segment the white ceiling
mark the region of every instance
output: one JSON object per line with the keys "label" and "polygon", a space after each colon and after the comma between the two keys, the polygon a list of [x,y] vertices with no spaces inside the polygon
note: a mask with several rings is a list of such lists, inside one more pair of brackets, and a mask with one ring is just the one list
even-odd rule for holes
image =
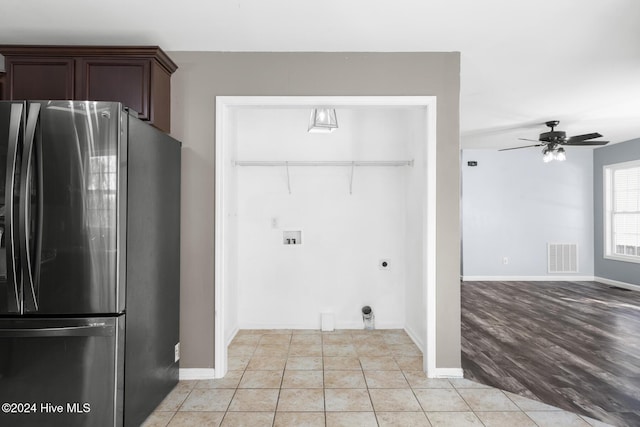
{"label": "white ceiling", "polygon": [[312,2],[308,0],[109,0],[2,0],[0,19],[0,44],[136,44],[159,45],[166,51],[331,51],[404,52],[461,51],[461,143],[463,148],[495,148],[521,145],[517,138],[533,138],[546,129],[542,122],[557,118],[568,135],[599,132],[614,143],[640,137],[640,0],[527,0],[325,0]]}

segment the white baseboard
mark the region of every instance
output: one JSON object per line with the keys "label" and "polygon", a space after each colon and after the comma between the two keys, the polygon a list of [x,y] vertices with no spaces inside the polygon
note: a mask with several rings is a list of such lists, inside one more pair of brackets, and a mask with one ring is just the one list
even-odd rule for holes
{"label": "white baseboard", "polygon": [[230,335],[226,340],[226,346],[228,347],[231,343],[239,331],[239,327],[238,329],[237,327],[233,329]]}
{"label": "white baseboard", "polygon": [[[319,324],[315,326],[300,324],[275,324],[253,323],[242,323],[239,328],[240,330],[249,329],[255,330],[270,329],[280,329],[303,330],[313,330],[317,331],[321,329]],[[356,322],[335,322],[335,329],[365,329],[361,320]],[[375,329],[404,329],[404,325],[400,323],[392,323],[394,322],[387,323],[375,322]]]}
{"label": "white baseboard", "polygon": [[425,346],[423,340],[419,339],[419,337],[411,328],[407,327],[403,328],[407,334],[420,350],[423,354],[424,356],[425,350]]}
{"label": "white baseboard", "polygon": [[244,322],[239,324],[238,330],[269,330],[273,329],[275,330],[280,329],[303,330],[320,330],[320,324],[314,326],[310,325],[299,324],[283,323],[278,323],[268,324],[256,322]]}
{"label": "white baseboard", "polygon": [[198,380],[215,379],[215,369],[211,368],[179,368],[179,380]]}
{"label": "white baseboard", "polygon": [[435,372],[428,372],[427,375],[430,378],[463,378],[463,368],[435,368]]}
{"label": "white baseboard", "polygon": [[616,286],[622,288],[636,291],[640,291],[640,286],[638,285],[628,283],[609,279],[600,277],[595,277],[594,280],[599,283],[608,285],[612,286]]}
{"label": "white baseboard", "polygon": [[565,275],[559,276],[557,275],[553,276],[548,276],[461,276],[462,281],[595,281],[594,276],[577,276]]}
{"label": "white baseboard", "polygon": [[595,276],[461,276],[461,281],[580,281],[597,282],[603,284],[636,291],[640,291],[640,285],[637,285]]}

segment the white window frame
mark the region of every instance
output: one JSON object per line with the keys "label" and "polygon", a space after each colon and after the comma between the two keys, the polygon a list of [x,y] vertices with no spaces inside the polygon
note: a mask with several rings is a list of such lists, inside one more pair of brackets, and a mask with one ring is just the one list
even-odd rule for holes
{"label": "white window frame", "polygon": [[613,174],[616,170],[640,167],[640,160],[636,160],[626,162],[611,164],[603,166],[603,228],[604,236],[603,243],[604,245],[603,250],[604,258],[613,260],[636,263],[640,263],[640,254],[636,255],[626,255],[615,253],[613,246],[613,223],[612,219],[613,213],[613,201],[612,180]]}

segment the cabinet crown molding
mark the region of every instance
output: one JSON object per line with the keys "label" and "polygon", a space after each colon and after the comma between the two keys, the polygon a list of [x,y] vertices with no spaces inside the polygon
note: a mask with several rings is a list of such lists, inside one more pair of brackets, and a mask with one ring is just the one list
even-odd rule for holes
{"label": "cabinet crown molding", "polygon": [[106,58],[111,57],[118,58],[155,59],[165,70],[171,74],[176,71],[178,67],[164,51],[159,46],[118,46],[54,45],[0,45],[0,53],[4,56],[21,57],[19,56],[30,57],[79,57],[88,58],[95,57]]}

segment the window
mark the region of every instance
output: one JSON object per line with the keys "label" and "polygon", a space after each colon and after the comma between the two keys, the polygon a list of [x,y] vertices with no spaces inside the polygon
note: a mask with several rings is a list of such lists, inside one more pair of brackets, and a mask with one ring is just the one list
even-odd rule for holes
{"label": "window", "polygon": [[635,161],[604,166],[605,225],[605,257],[615,259],[640,263],[640,161]]}

